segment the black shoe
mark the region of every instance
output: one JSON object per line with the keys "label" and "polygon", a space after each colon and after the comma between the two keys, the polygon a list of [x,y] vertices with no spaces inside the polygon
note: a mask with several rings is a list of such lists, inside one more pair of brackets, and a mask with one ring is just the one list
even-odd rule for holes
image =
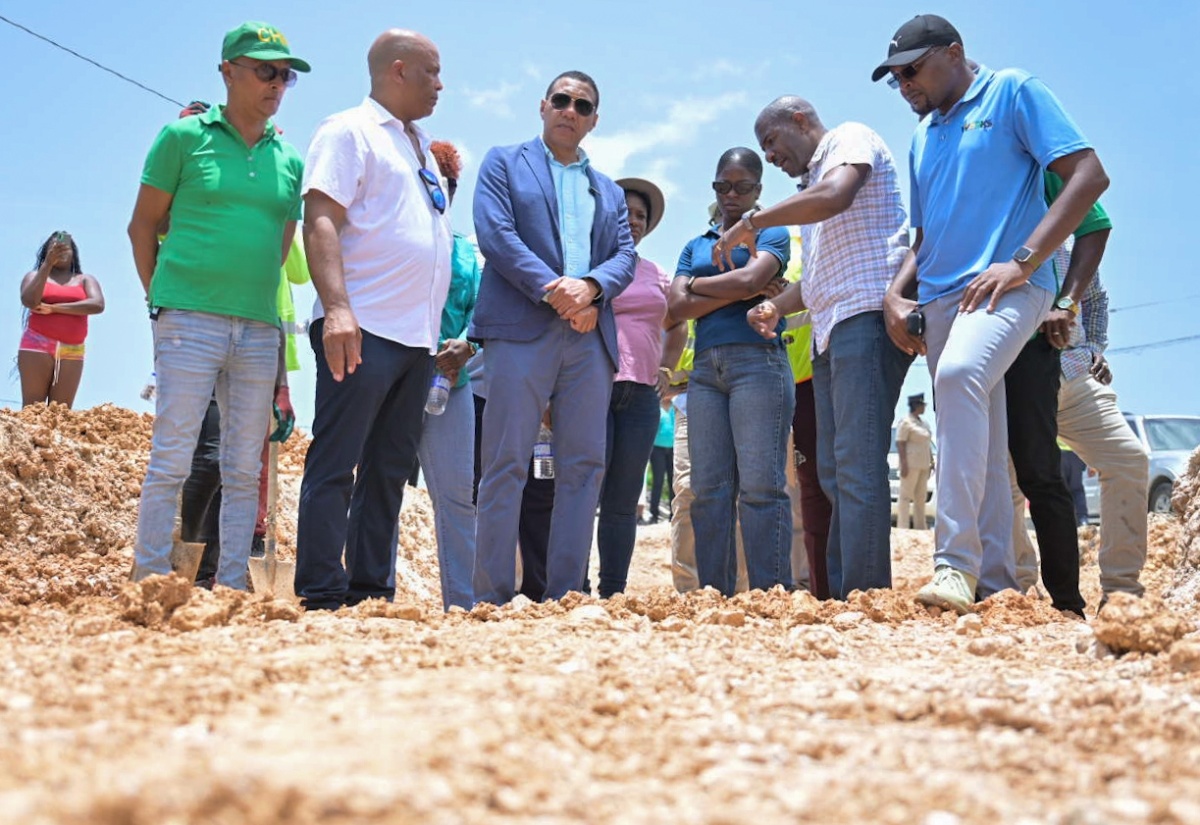
{"label": "black shoe", "polygon": [[255,534],[252,539],[250,554],[251,558],[261,558],[265,556],[265,541],[264,536]]}

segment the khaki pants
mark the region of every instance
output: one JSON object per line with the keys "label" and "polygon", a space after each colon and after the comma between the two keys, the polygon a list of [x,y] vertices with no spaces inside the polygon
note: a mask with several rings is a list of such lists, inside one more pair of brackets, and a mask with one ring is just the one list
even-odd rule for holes
{"label": "khaki pants", "polygon": [[[1058,414],[1058,436],[1092,469],[1098,472],[1101,492],[1101,518],[1099,562],[1101,587],[1104,593],[1125,592],[1140,596],[1144,590],[1138,579],[1146,558],[1149,460],[1145,450],[1120,413],[1115,392],[1089,376],[1083,376],[1062,385],[1059,395]],[[1014,502],[1021,502],[1014,523],[1014,548],[1016,552],[1018,581],[1024,591],[1037,583],[1038,561],[1024,524],[1024,501],[1014,479],[1012,483]]]}
{"label": "khaki pants", "polygon": [[897,528],[909,528],[910,504],[912,511],[912,522],[914,529],[923,530],[927,529],[926,508],[926,501],[928,494],[928,481],[931,470],[927,467],[921,470],[910,469],[909,474],[900,481],[897,505]]}
{"label": "khaki pants", "polygon": [[[691,505],[694,498],[690,482],[690,455],[688,447],[687,414],[676,408],[673,485],[674,499],[671,523],[672,537],[672,571],[674,587],[681,593],[699,589],[695,555],[695,539],[690,514]],[[741,592],[748,590],[748,584],[740,531],[736,530],[737,574],[736,591]]]}
{"label": "khaki pants", "polygon": [[[686,414],[676,408],[673,478],[673,510],[671,522],[672,546],[672,572],[674,587],[680,592],[689,592],[699,588],[695,558],[695,540],[690,517],[690,508],[693,497],[690,484],[690,460]],[[799,491],[793,463],[789,461],[788,492],[792,502],[793,522],[792,566],[795,585],[807,588],[809,580],[808,563],[803,541],[803,525],[799,502]],[[739,528],[736,532],[738,567],[736,590],[741,593],[748,589],[741,535]]]}
{"label": "khaki pants", "polygon": [[811,590],[808,557],[804,540],[804,529],[799,486],[795,463],[793,459],[794,451],[792,436],[789,432],[787,450],[789,458],[787,462],[787,488],[792,510],[793,532],[791,563],[794,584],[799,589]]}

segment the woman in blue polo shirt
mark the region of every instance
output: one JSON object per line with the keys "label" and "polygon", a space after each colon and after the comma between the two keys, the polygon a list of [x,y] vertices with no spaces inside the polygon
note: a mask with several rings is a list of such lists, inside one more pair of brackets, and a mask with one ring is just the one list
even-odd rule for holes
{"label": "woman in blue polo shirt", "polygon": [[713,264],[713,248],[722,233],[744,219],[753,230],[752,213],[761,191],[762,161],[755,151],[738,146],[721,155],[713,185],[720,213],[718,222],[683,248],[669,296],[669,313],[674,319],[696,319],[694,368],[690,376],[688,406],[692,493],[691,517],[697,541],[696,557],[699,586],[713,586],[729,597],[734,593],[736,575],[735,528],[740,516],[749,585],[753,590],[792,584],[790,566],[792,523],[786,480],[787,431],[794,409],[794,383],[782,339],[764,340],[745,321],[747,311],[766,296],[777,294],[785,283],[781,279],[791,253],[787,228],[769,228],[756,232],[758,254],[752,258],[744,247],[732,251],[733,269],[720,273]]}

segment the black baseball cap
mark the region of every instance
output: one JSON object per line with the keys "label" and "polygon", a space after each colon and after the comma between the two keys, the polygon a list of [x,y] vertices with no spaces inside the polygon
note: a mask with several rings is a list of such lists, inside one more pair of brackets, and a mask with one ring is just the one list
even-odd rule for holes
{"label": "black baseball cap", "polygon": [[959,33],[946,19],[937,15],[927,14],[916,16],[898,29],[889,44],[888,57],[872,72],[872,81],[876,82],[888,74],[889,69],[908,65],[920,58],[931,48],[963,42]]}

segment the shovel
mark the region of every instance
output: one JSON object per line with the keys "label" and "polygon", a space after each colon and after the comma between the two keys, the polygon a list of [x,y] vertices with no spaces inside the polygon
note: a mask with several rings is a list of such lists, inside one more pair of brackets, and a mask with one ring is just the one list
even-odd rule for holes
{"label": "shovel", "polygon": [[181,537],[181,527],[182,523],[181,512],[182,505],[181,496],[177,499],[176,512],[172,537],[173,539],[172,549],[169,557],[172,570],[190,583],[195,581],[205,547],[204,542],[191,542],[183,541]]}
{"label": "shovel", "polygon": [[[173,572],[183,577],[190,583],[194,582],[201,562],[205,546],[204,542],[186,542],[181,539],[181,500],[182,494],[177,498],[171,549],[169,557],[170,566]],[[149,575],[144,569],[139,570],[135,561],[131,568],[130,577],[131,581],[139,581]]]}
{"label": "shovel", "polygon": [[276,557],[277,533],[278,487],[278,442],[272,441],[269,446],[269,455],[265,547],[265,552],[262,558],[250,557],[249,562],[249,570],[254,593],[262,593],[277,599],[296,601],[294,590],[295,562],[279,562]]}

